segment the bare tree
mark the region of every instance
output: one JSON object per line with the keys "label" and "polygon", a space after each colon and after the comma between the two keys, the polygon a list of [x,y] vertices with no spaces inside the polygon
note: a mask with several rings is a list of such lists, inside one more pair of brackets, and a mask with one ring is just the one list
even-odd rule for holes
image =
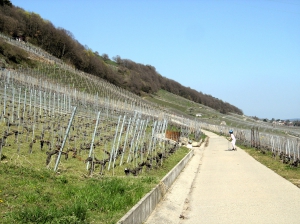
{"label": "bare tree", "polygon": [[104,53],[103,55],[102,53],[102,57],[104,61],[110,60],[109,59],[109,58],[108,54]]}

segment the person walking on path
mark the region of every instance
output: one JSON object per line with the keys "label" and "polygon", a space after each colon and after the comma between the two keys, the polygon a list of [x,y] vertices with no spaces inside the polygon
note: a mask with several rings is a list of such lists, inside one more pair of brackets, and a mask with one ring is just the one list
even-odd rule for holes
{"label": "person walking on path", "polygon": [[232,150],[234,150],[232,151],[237,150],[235,145],[236,141],[236,139],[234,135],[232,130],[229,131],[230,136],[229,141],[231,141],[232,147],[233,147]]}

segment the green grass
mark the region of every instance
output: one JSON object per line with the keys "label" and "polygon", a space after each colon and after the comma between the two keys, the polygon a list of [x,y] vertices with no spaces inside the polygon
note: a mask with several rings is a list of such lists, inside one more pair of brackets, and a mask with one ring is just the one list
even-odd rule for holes
{"label": "green grass", "polygon": [[[172,111],[178,115],[190,118],[191,119],[195,119],[195,118],[200,121],[203,121],[207,123],[220,124],[220,122],[224,119],[221,117],[225,116],[225,115],[211,108],[205,106],[201,104],[197,103],[176,95],[168,92],[164,90],[160,90],[155,94],[150,97],[150,96],[143,97],[147,100],[157,104],[163,107],[167,110],[172,113]],[[200,114],[203,116],[199,117],[196,117],[196,114]]]}
{"label": "green grass", "polygon": [[162,166],[149,171],[144,170],[139,176],[127,176],[123,175],[113,176],[101,176],[95,173],[91,178],[83,174],[70,171],[56,174],[52,171],[45,168],[39,169],[18,164],[13,160],[3,160],[0,165],[0,211],[1,223],[116,223],[120,218],[161,180],[163,176],[167,174],[189,151],[188,149],[183,147],[164,161]]}
{"label": "green grass", "polygon": [[[160,167],[153,163],[153,169],[149,171],[144,167],[143,172],[137,176],[125,176],[124,167],[132,168],[145,159],[146,155],[139,155],[130,163],[126,163],[128,150],[124,156],[123,165],[119,167],[120,157],[116,162],[117,166],[109,169],[107,163],[102,176],[100,170],[98,165],[92,174],[87,170],[85,160],[88,156],[89,150],[79,150],[82,143],[90,143],[94,125],[94,118],[87,117],[83,119],[79,116],[75,116],[69,136],[77,136],[75,141],[67,140],[64,151],[70,148],[76,147],[78,153],[74,159],[70,153],[67,161],[62,155],[57,174],[53,170],[56,156],[52,157],[48,166],[46,166],[47,153],[50,147],[46,145],[41,149],[40,142],[42,131],[44,134],[43,139],[52,142],[52,151],[57,143],[55,138],[65,133],[64,128],[58,128],[58,123],[62,127],[67,125],[69,118],[59,114],[55,114],[50,118],[46,116],[46,112],[42,110],[42,115],[36,122],[34,131],[25,129],[22,124],[18,126],[8,126],[3,118],[0,122],[0,136],[4,135],[5,131],[10,132],[18,130],[22,132],[17,139],[14,134],[8,136],[5,145],[2,149],[2,154],[5,158],[0,161],[0,217],[1,223],[115,223],[134,205],[159,182],[190,150],[181,148],[164,160]],[[108,157],[103,150],[111,150],[112,142],[104,139],[114,136],[116,125],[112,119],[102,119],[95,142],[101,142],[94,149],[95,158],[104,159]],[[33,117],[33,110],[29,113],[30,109],[27,105],[25,119]],[[164,151],[164,145],[157,144],[156,151]],[[8,102],[6,111],[12,113],[13,106]],[[28,129],[32,129],[32,125],[27,125]],[[150,125],[146,132],[151,132]],[[50,130],[45,128],[50,126]]]}
{"label": "green grass", "polygon": [[157,98],[152,98],[148,97],[150,98],[147,97],[147,101],[148,100],[152,102],[167,108],[171,108],[179,111],[184,112],[186,111],[186,107],[175,104],[171,102],[168,102],[164,100]]}
{"label": "green grass", "polygon": [[16,68],[20,65],[25,65],[30,67],[34,67],[38,64],[34,61],[29,59],[29,55],[26,51],[22,49],[5,42],[1,37],[0,40],[0,65],[1,67],[10,68]]}

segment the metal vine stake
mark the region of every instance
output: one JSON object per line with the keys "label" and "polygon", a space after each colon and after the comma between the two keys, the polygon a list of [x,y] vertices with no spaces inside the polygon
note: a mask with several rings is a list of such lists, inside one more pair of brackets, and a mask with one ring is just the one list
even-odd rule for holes
{"label": "metal vine stake", "polygon": [[[99,113],[98,111],[97,118],[94,131],[91,144],[89,153],[89,157],[91,157],[93,153],[94,140],[96,135],[99,122],[100,115],[100,111]],[[88,170],[90,163],[90,161],[88,161],[87,164],[86,169],[87,167],[87,171]]]}
{"label": "metal vine stake", "polygon": [[57,171],[58,165],[60,161],[61,155],[66,141],[70,130],[70,128],[72,124],[76,111],[77,107],[75,106],[73,110],[73,112],[67,128],[66,131],[63,142],[59,151],[58,155],[54,169],[55,173]]}

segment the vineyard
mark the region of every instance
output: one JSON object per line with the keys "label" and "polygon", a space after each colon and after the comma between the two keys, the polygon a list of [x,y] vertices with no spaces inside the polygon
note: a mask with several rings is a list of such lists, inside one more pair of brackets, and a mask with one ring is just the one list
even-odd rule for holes
{"label": "vineyard", "polygon": [[18,70],[13,71],[3,70],[1,74],[1,95],[3,100],[1,106],[2,138],[0,154],[5,156],[5,150],[8,146],[16,152],[33,154],[39,152],[46,151],[44,162],[36,166],[41,168],[43,164],[56,171],[62,155],[70,161],[69,154],[78,161],[84,161],[88,164],[82,166],[93,172],[96,163],[101,166],[101,175],[107,167],[107,171],[114,170],[116,166],[121,166],[129,163],[130,168],[125,167],[136,176],[142,165],[147,167],[158,166],[170,154],[174,153],[178,147],[178,143],[164,139],[164,134],[170,125],[177,124],[177,128],[181,129],[187,138],[193,129],[195,139],[200,137],[199,124],[189,121],[183,126],[183,118],[173,114],[172,118],[158,105],[144,100],[128,91],[115,86],[102,79],[76,70],[38,48],[32,45],[18,42],[2,35],[6,41],[50,62],[41,64],[35,69],[20,66]]}
{"label": "vineyard", "polygon": [[[29,173],[34,172],[42,172],[44,176],[38,175],[40,179],[45,177],[58,178],[64,184],[69,183],[65,175],[70,175],[76,178],[84,178],[89,183],[89,177],[99,178],[108,182],[108,189],[111,185],[118,186],[116,182],[128,181],[120,188],[129,192],[141,186],[141,182],[133,186],[131,182],[131,178],[138,179],[147,185],[146,192],[158,183],[160,178],[167,172],[166,167],[172,162],[170,169],[190,151],[186,148],[181,146],[189,140],[198,141],[203,137],[201,129],[212,131],[221,135],[226,135],[230,129],[234,130],[239,144],[256,148],[263,153],[270,150],[274,159],[294,167],[298,167],[300,155],[299,129],[283,129],[279,127],[275,128],[266,124],[256,123],[239,115],[223,115],[209,108],[169,93],[164,92],[165,97],[159,97],[151,102],[135,95],[104,80],[77,70],[37,48],[31,45],[18,42],[2,36],[6,41],[48,61],[33,69],[21,66],[14,70],[1,69],[0,74],[0,165],[3,172],[10,173],[11,167],[17,167]],[[109,206],[101,211],[101,219],[115,221],[140,199],[145,192],[134,191],[137,195],[135,199],[120,206],[115,219],[110,211],[117,208],[112,205],[116,202],[108,202]],[[21,212],[19,218],[14,217],[6,220],[24,220],[28,216],[24,213],[21,218]],[[77,214],[75,220],[79,220],[86,221],[87,217]],[[88,203],[87,207],[98,212],[98,207]],[[26,221],[34,223],[36,212],[26,211],[33,214],[32,219]],[[201,118],[196,118],[192,113],[200,113],[205,115]],[[124,200],[113,198],[119,193],[112,193],[111,200]],[[229,125],[220,125],[221,120],[225,120]],[[2,199],[0,188],[0,207]],[[39,212],[44,212],[46,218],[46,209]],[[80,206],[86,202],[80,201]],[[56,223],[63,223],[61,219]]]}
{"label": "vineyard", "polygon": [[[182,132],[182,136],[187,137],[193,132],[193,139],[199,139],[201,130],[198,122],[190,121],[174,114],[165,113],[164,109],[156,104],[144,100],[128,91],[115,86],[102,79],[74,69],[60,60],[55,58],[44,51],[30,44],[16,41],[2,34],[1,38],[12,45],[17,46],[27,51],[33,57],[37,57],[48,63],[40,63],[38,67],[32,69],[21,66],[16,70],[1,70],[1,84],[1,142],[0,155],[5,158],[13,152],[26,157],[30,154],[31,158],[40,153],[44,154],[45,158],[37,163],[34,159],[28,162],[39,168],[45,166],[56,171],[66,163],[73,158],[78,163],[84,161],[83,169],[88,169],[91,175],[96,165],[101,167],[99,172],[101,175],[112,170],[113,175],[117,167],[127,164],[125,168],[136,176],[144,166],[149,169],[162,164],[164,159],[176,151],[179,143],[165,138],[164,134],[168,128],[172,127]],[[61,156],[66,158],[62,163]]]}
{"label": "vineyard", "polygon": [[[26,173],[20,176],[27,175],[25,187],[34,186],[27,190],[33,198],[48,207],[54,209],[56,205],[49,204],[49,198],[33,196],[43,194],[45,187],[42,180],[47,176],[49,182],[53,177],[61,184],[67,185],[72,188],[69,178],[79,179],[91,177],[103,179],[96,185],[102,188],[105,186],[110,191],[115,191],[111,184],[124,190],[139,189],[143,186],[143,190],[137,190],[125,197],[115,193],[111,197],[104,199],[103,210],[100,214],[95,206],[95,214],[105,220],[113,220],[119,218],[158,182],[160,178],[186,155],[189,150],[179,147],[177,134],[166,139],[165,134],[168,129],[181,130],[184,136],[191,137],[196,140],[200,138],[200,128],[192,129],[186,125],[178,125],[183,119],[177,120],[175,115],[172,119],[155,105],[142,100],[101,80],[87,76],[86,78],[82,75],[75,73],[51,70],[52,65],[38,71],[21,68],[17,71],[1,70],[0,75],[0,94],[1,99],[0,110],[0,144],[1,172],[10,173],[11,186],[21,180],[18,174],[14,180],[14,170]],[[85,197],[93,197],[88,194],[79,202],[73,202],[76,206],[68,211],[68,204],[51,212],[51,216],[44,214],[37,215],[37,207],[32,204],[34,211],[30,210],[31,206],[24,213],[22,204],[30,201],[23,191],[19,198],[26,197],[23,202],[19,202],[8,216],[3,216],[8,224],[12,220],[20,222],[34,222],[44,216],[45,220],[58,219],[57,223],[62,223],[62,219],[66,218],[66,209],[70,214],[66,223],[75,223],[79,220],[87,221],[87,215],[77,214],[78,209],[85,214],[89,211],[93,210],[93,206],[85,201]],[[75,83],[91,92],[80,91],[66,84],[71,77]],[[42,181],[32,185],[30,179],[36,176]],[[117,208],[113,205],[119,196],[122,204]],[[14,193],[6,194],[4,201],[11,201],[9,197]],[[48,213],[47,209],[41,209],[38,213]],[[98,89],[98,94],[93,95],[92,91]],[[32,172],[43,173],[38,175],[34,174],[27,176]],[[86,185],[90,186],[90,180],[86,180]],[[2,211],[9,209],[8,204]],[[139,178],[132,182],[131,178]],[[40,193],[34,191],[38,187]],[[114,210],[113,214],[107,211]],[[191,127],[197,125],[190,123]],[[94,213],[89,213],[90,218]],[[56,82],[53,81],[56,74]],[[87,203],[86,207],[81,207]]]}
{"label": "vineyard", "polygon": [[[56,171],[62,154],[68,160],[75,157],[78,162],[85,160],[86,164],[82,166],[93,172],[95,163],[101,166],[100,174],[103,174],[106,166],[108,171],[112,170],[117,166],[130,163],[130,171],[136,176],[141,165],[149,168],[160,165],[164,158],[175,152],[178,147],[178,142],[164,139],[164,134],[168,127],[170,120],[166,115],[154,108],[125,94],[121,91],[115,90],[101,84],[97,87],[97,81],[85,82],[91,92],[97,88],[101,90],[101,94],[95,95],[78,91],[64,86],[60,86],[59,83],[53,84],[44,77],[38,79],[25,72],[14,72],[5,70],[1,72],[1,115],[1,148],[0,155],[5,156],[13,152],[19,155],[29,154],[33,155],[43,152],[45,156],[44,161],[40,161],[33,166],[40,167],[44,165]],[[181,127],[182,130],[186,130],[186,136],[190,134],[190,128]],[[195,137],[200,137],[199,129],[195,133]],[[58,157],[55,161],[54,154]],[[60,76],[62,80],[67,78]]]}

